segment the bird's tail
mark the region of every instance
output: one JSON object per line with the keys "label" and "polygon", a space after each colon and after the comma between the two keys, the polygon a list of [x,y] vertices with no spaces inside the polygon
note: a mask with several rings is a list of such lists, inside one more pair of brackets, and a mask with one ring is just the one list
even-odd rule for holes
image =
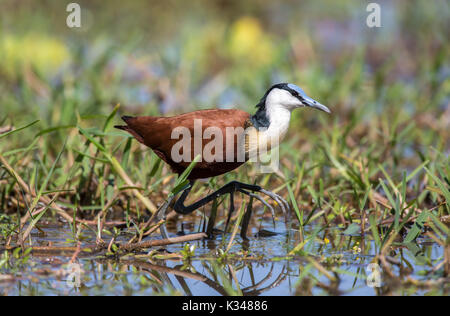
{"label": "bird's tail", "polygon": [[130,121],[135,118],[131,116],[121,116],[122,120],[124,120],[127,125],[115,125],[114,128],[115,128],[126,131],[136,138],[139,142],[144,143],[144,141],[143,137],[139,134],[130,126]]}
{"label": "bird's tail", "polygon": [[130,130],[129,129],[129,127],[127,126],[119,125],[115,125],[114,128],[120,129],[126,131]]}
{"label": "bird's tail", "polygon": [[123,116],[121,117],[124,122],[128,124],[126,126],[122,125],[115,125],[114,128],[115,128],[127,131],[130,129],[129,122],[135,117],[129,116]]}

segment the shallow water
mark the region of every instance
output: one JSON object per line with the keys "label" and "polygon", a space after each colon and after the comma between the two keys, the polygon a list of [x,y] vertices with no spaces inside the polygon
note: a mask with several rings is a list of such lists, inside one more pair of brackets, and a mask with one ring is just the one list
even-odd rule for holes
{"label": "shallow water", "polygon": [[[216,249],[226,249],[229,236],[222,240],[220,235],[214,240],[193,241],[189,245],[195,245],[194,256],[188,261],[177,258],[170,260],[149,259],[144,251],[139,258],[132,256],[110,259],[98,254],[81,258],[76,261],[80,270],[79,285],[76,278],[70,278],[67,271],[71,253],[65,255],[33,254],[25,266],[17,271],[3,271],[3,276],[0,280],[0,293],[4,295],[169,295],[204,295],[208,296],[236,294],[251,295],[344,295],[417,294],[448,294],[449,283],[424,288],[404,283],[408,278],[421,281],[440,278],[440,272],[429,273],[443,259],[443,248],[429,240],[423,239],[414,244],[394,249],[390,255],[399,265],[392,265],[392,271],[402,282],[393,282],[385,273],[380,276],[380,287],[367,286],[367,277],[372,271],[367,269],[377,251],[371,239],[364,240],[359,236],[343,235],[340,229],[329,229],[317,233],[316,227],[307,227],[305,237],[317,236],[304,245],[303,253],[290,258],[286,258],[289,251],[300,242],[297,229],[287,230],[284,222],[277,222],[275,228],[269,221],[261,227],[277,233],[274,237],[251,237],[248,243],[237,237],[228,257],[220,259]],[[35,245],[74,246],[69,226],[49,224],[41,228],[45,233],[34,230],[32,236]],[[161,254],[176,253],[183,249],[184,244],[168,245]],[[86,230],[80,236],[87,241],[95,240],[94,232]],[[320,267],[326,269],[331,277],[335,276],[339,279],[333,282],[320,271]],[[308,257],[321,264],[319,269]],[[130,237],[126,235],[121,239],[126,240]],[[6,278],[7,274],[15,278]],[[73,279],[74,283],[66,282]]]}

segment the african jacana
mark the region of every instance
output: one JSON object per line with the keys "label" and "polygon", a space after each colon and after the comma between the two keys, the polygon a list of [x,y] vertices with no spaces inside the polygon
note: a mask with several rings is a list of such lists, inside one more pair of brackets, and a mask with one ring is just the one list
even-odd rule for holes
{"label": "african jacana", "polygon": [[[188,214],[223,195],[230,194],[230,210],[228,216],[227,226],[231,215],[234,210],[233,196],[234,192],[240,192],[257,198],[266,205],[270,207],[263,199],[251,192],[257,192],[267,195],[278,203],[284,212],[289,208],[288,203],[280,196],[258,186],[232,181],[211,194],[188,206],[183,205],[191,189],[194,181],[198,179],[212,177],[226,173],[240,166],[248,160],[250,148],[248,137],[241,143],[245,145],[245,159],[238,160],[238,145],[242,139],[242,134],[235,136],[231,139],[226,137],[227,128],[241,128],[246,129],[250,127],[255,131],[259,140],[256,146],[260,146],[261,142],[270,142],[269,148],[279,144],[270,140],[274,139],[281,140],[287,132],[292,110],[301,107],[310,107],[330,113],[329,109],[306,95],[304,91],[294,84],[281,83],[272,86],[264,95],[258,104],[256,113],[252,115],[239,109],[221,109],[201,110],[170,117],[162,117],[144,116],[138,117],[122,116],[127,126],[115,126],[116,128],[124,130],[131,134],[140,142],[151,148],[161,159],[171,166],[174,172],[181,174],[189,165],[194,158],[194,150],[195,136],[190,140],[191,152],[187,153],[190,160],[180,161],[174,158],[172,149],[179,140],[173,138],[173,131],[180,127],[188,128],[190,135],[196,134],[194,129],[196,122],[200,121],[202,132],[212,128],[222,132],[222,146],[214,149],[219,158],[212,161],[200,160],[195,166],[188,177],[190,184],[183,192],[172,208],[179,214]],[[164,215],[171,200],[167,201],[160,212]],[[163,236],[167,239],[167,233],[164,226],[161,230]],[[203,150],[208,143],[201,143]],[[229,160],[230,150],[233,159]]]}

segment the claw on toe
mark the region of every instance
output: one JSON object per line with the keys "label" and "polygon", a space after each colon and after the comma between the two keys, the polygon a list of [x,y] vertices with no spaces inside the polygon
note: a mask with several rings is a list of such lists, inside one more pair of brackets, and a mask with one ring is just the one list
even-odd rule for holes
{"label": "claw on toe", "polygon": [[268,196],[278,204],[282,211],[285,215],[286,216],[289,214],[290,210],[290,208],[288,202],[283,198],[277,194],[274,193],[263,189],[262,188],[260,192]]}
{"label": "claw on toe", "polygon": [[[279,195],[270,191],[265,190],[261,188],[258,192],[266,195],[273,200],[273,203],[280,208],[284,215],[285,215],[286,221],[288,220],[288,216],[290,212],[290,207],[287,201]],[[275,218],[275,213],[273,207],[269,204],[260,196],[254,193],[251,193],[241,189],[239,191],[247,195],[255,198],[259,200],[260,201],[271,210],[273,218]]]}
{"label": "claw on toe", "polygon": [[268,203],[260,196],[254,193],[248,192],[244,190],[241,189],[240,192],[245,194],[258,200],[268,208],[271,212],[274,226],[275,226],[275,212],[273,207]]}

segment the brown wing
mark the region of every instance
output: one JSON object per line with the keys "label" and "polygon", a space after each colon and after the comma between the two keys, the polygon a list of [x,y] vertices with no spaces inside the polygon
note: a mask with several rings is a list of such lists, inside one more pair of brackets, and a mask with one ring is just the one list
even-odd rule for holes
{"label": "brown wing", "polygon": [[[244,129],[249,123],[249,114],[243,111],[234,109],[227,110],[215,109],[211,110],[206,110],[196,111],[172,117],[153,117],[149,116],[135,117],[123,117],[128,126],[117,127],[129,132],[139,141],[144,144],[153,149],[158,156],[171,166],[174,171],[181,174],[194,158],[196,153],[196,147],[194,143],[194,134],[197,142],[199,136],[204,147],[216,138],[219,131],[222,138],[222,146],[210,146],[207,152],[213,154],[215,158],[222,157],[223,162],[211,161],[207,161],[204,158],[199,162],[191,173],[190,179],[204,178],[219,175],[239,167],[243,162],[241,158],[238,162],[238,152],[239,136],[230,134],[230,129],[227,136],[227,128],[240,128]],[[179,162],[172,155],[172,147],[178,143],[176,148],[180,148],[180,140],[184,141],[188,140],[190,145],[190,152],[184,152],[185,147],[180,150],[175,150],[175,153],[189,158]],[[184,129],[184,132],[189,131],[191,139],[185,139],[186,134],[180,135],[181,131],[180,128]],[[202,139],[205,131],[210,133],[210,139]],[[235,142],[231,145],[227,146],[227,140]],[[201,129],[201,135],[195,135],[199,133]],[[228,162],[227,161],[227,149],[228,151]],[[230,157],[234,158],[230,162]],[[232,154],[229,150],[233,150]]]}

